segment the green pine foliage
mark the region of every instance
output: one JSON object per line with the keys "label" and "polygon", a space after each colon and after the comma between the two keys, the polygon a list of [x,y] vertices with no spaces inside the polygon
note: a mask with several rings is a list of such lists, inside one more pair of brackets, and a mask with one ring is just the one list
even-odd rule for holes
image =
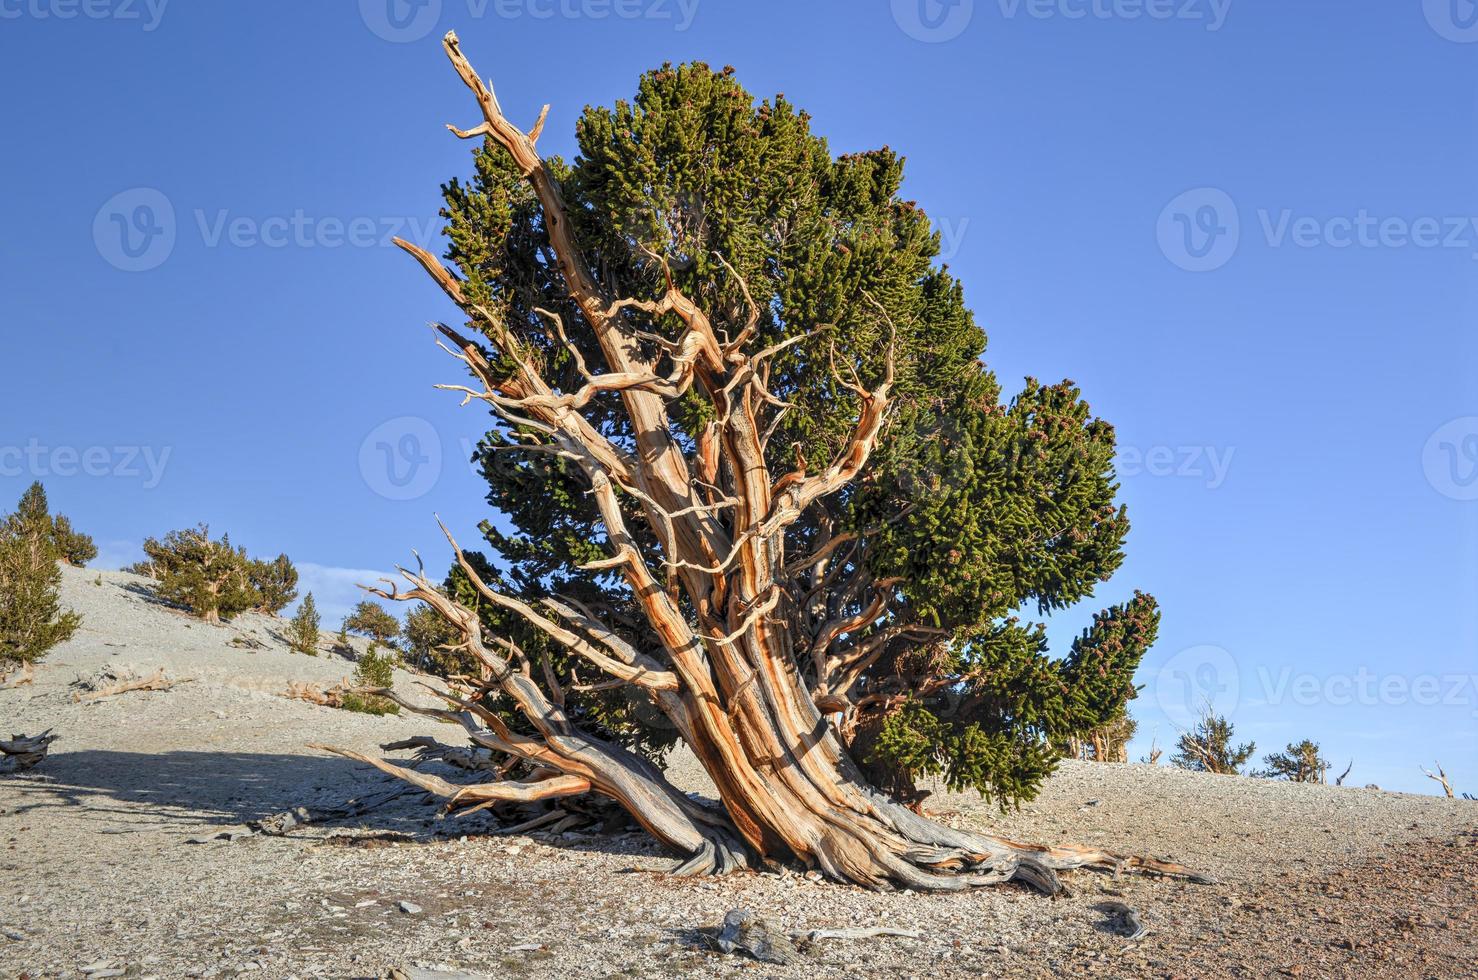
{"label": "green pine foliage", "polygon": [[320,626],[321,620],[312,591],[305,595],[288,627],[288,638],[293,650],[316,657],[320,636]]}
{"label": "green pine foliage", "polygon": [[98,549],[90,536],[74,530],[68,518],[63,515],[57,515],[54,520],[53,531],[55,544],[61,560],[74,567],[84,567],[98,555]]}
{"label": "green pine foliage", "polygon": [[385,645],[391,645],[401,632],[401,624],[395,617],[379,604],[366,600],[361,600],[344,621],[342,629],[347,632],[366,637]]}
{"label": "green pine foliage", "polygon": [[97,557],[98,549],[91,537],[75,530],[65,515],[50,516],[48,499],[43,485],[37,480],[26,490],[18,505],[16,514],[30,529],[48,536],[58,559],[73,567],[82,567]]}
{"label": "green pine foliage", "polygon": [[81,618],[75,612],[61,610],[59,595],[61,572],[58,562],[61,558],[43,490],[37,482],[23,496],[16,512],[0,519],[0,669],[15,663],[30,663],[39,660],[48,650],[70,638],[81,624]]}
{"label": "green pine foliage", "polygon": [[211,623],[227,620],[258,605],[261,597],[252,586],[250,574],[251,562],[244,549],[232,546],[227,535],[212,540],[207,524],[169,532],[161,539],[147,538],[143,546],[149,566],[157,582],[156,589],[160,597]]}
{"label": "green pine foliage", "polygon": [[257,593],[258,599],[254,608],[261,612],[276,615],[297,599],[298,572],[287,555],[281,554],[271,561],[251,560],[248,566],[248,575],[252,589]]}
{"label": "green pine foliage", "polygon": [[[941,239],[920,207],[902,197],[903,158],[889,148],[835,156],[804,113],[782,96],[758,103],[724,70],[694,62],[643,74],[634,99],[584,111],[577,125],[578,156],[550,161],[590,266],[614,296],[657,296],[671,281],[708,313],[721,335],[736,336],[749,315],[740,276],[760,308],[755,348],[816,332],[770,359],[768,390],[791,405],[767,443],[772,473],[788,471],[799,457],[822,466],[846,443],[856,418],[855,398],[837,381],[832,365],[846,365],[868,387],[881,379],[890,342],[896,353],[895,410],[868,471],[856,484],[810,510],[791,530],[786,553],[802,557],[840,533],[862,536],[832,562],[833,570],[893,583],[886,618],[850,641],[874,650],[848,694],[861,708],[849,747],[875,783],[907,799],[919,777],[935,774],[1006,803],[1032,796],[1070,740],[1123,715],[1138,662],[1154,638],[1159,615],[1153,598],[1141,594],[1101,612],[1064,658],[1049,654],[1042,624],[1016,619],[1024,610],[1040,618],[1088,599],[1121,566],[1129,519],[1116,499],[1114,428],[1094,415],[1075,384],[1030,380],[1011,398],[982,362],[987,339],[966,304],[962,285],[937,260]],[[493,559],[475,555],[493,585],[530,598],[570,596],[639,650],[659,651],[625,588],[609,571],[582,571],[576,566],[610,554],[601,524],[574,465],[558,456],[501,452],[519,436],[499,423],[484,438],[477,455],[501,521],[482,527]],[[538,309],[577,324],[581,316],[548,256],[542,212],[507,152],[490,143],[474,151],[472,176],[443,186],[449,249],[468,297],[514,326],[541,372],[565,392],[580,387],[578,368]],[[487,625],[519,645],[568,689],[567,710],[606,736],[650,753],[660,753],[675,737],[621,691],[579,692],[568,681],[588,681],[580,666],[508,616],[482,609]],[[630,447],[630,424],[615,401],[595,400],[584,414],[618,446]],[[712,408],[692,393],[671,410],[679,441],[694,446]],[[859,595],[821,593],[826,618],[859,610]],[[656,549],[633,501],[627,500],[640,547]],[[588,363],[601,363],[593,338],[570,331]],[[447,590],[476,604],[454,569]],[[648,328],[671,335],[674,325],[658,320]]]}

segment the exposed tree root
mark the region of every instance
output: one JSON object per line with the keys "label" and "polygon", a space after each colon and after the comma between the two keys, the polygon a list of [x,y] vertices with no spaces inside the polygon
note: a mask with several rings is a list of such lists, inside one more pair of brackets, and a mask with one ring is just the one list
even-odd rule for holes
{"label": "exposed tree root", "polygon": [[51,743],[59,738],[48,730],[36,736],[14,735],[10,740],[0,740],[0,753],[4,758],[0,760],[0,774],[11,774],[31,769],[43,761],[47,754]]}

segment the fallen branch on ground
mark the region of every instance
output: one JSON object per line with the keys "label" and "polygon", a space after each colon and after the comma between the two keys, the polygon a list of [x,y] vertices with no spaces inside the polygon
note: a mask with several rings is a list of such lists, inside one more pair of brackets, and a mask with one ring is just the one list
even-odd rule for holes
{"label": "fallen branch on ground", "polygon": [[5,756],[0,761],[0,774],[11,774],[31,769],[37,765],[46,757],[50,744],[58,738],[48,730],[36,736],[15,735],[9,740],[0,740],[0,755]]}
{"label": "fallen branch on ground", "polygon": [[292,681],[281,696],[286,698],[305,701],[322,706],[342,708],[344,695],[349,691],[343,681],[326,690],[322,689],[318,683]]}
{"label": "fallen branch on ground", "polygon": [[[80,688],[74,695],[74,702],[92,701],[134,691],[166,691],[178,685],[191,682],[194,678],[172,679],[167,677],[164,668],[160,667],[152,674],[146,677],[128,676],[121,676],[106,670],[95,678],[87,681],[80,680],[73,685]],[[109,679],[115,682],[110,684],[102,684]]]}

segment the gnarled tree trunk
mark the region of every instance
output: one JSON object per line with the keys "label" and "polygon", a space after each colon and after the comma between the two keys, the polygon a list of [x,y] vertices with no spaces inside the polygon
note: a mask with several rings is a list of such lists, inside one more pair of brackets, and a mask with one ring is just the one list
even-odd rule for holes
{"label": "gnarled tree trunk", "polygon": [[[799,559],[786,556],[786,529],[811,507],[848,484],[865,468],[889,413],[892,371],[872,389],[837,372],[836,379],[858,401],[855,428],[843,452],[814,471],[803,461],[776,479],[766,463],[764,417],[778,402],[766,388],[768,358],[805,335],[762,350],[752,350],[758,309],[736,337],[720,336],[703,310],[671,284],[658,299],[607,296],[585,264],[555,179],[534,148],[545,116],[527,134],[511,123],[449,33],[445,50],[482,110],[483,122],[458,137],[487,137],[507,150],[539,199],[553,260],[605,359],[604,371],[589,369],[558,316],[549,313],[551,333],[571,351],[585,381],[577,391],[557,392],[502,319],[464,294],[460,281],[429,252],[401,241],[498,351],[496,370],[480,345],[447,325],[437,327],[481,387],[447,386],[484,403],[530,441],[514,449],[550,453],[578,464],[598,508],[613,552],[596,566],[622,574],[661,646],[661,658],[641,653],[574,602],[546,598],[537,607],[489,587],[452,541],[464,571],[486,601],[523,618],[606,675],[608,685],[630,685],[670,720],[717,786],[722,812],[692,802],[641,756],[580,731],[565,714],[556,678],[540,677],[516,645],[484,633],[478,613],[448,598],[419,572],[402,571],[412,587],[378,594],[425,601],[459,629],[464,647],[482,665],[483,677],[439,715],[463,723],[475,743],[527,762],[530,778],[459,787],[376,760],[365,760],[450,798],[458,806],[596,792],[616,800],[657,837],[690,856],[685,872],[720,872],[761,859],[800,860],[832,879],[865,886],[952,890],[1020,878],[1049,893],[1060,887],[1054,870],[1089,865],[1187,873],[1178,866],[1079,848],[1042,848],[943,827],[879,795],[863,779],[832,724],[847,711],[847,691],[870,647],[833,648],[831,642],[877,619],[877,608],[825,625],[818,636],[791,628],[808,593],[830,587],[828,560],[845,540],[837,537]],[[669,422],[668,404],[694,389],[712,404],[713,416],[695,446],[683,447]],[[580,414],[583,407],[599,396],[617,395],[631,423],[635,446],[616,445]],[[676,339],[639,331],[628,319],[632,311],[677,317],[684,329]],[[621,496],[636,500],[660,550],[643,552],[620,504]],[[491,691],[508,697],[533,729],[518,733],[480,700]]]}

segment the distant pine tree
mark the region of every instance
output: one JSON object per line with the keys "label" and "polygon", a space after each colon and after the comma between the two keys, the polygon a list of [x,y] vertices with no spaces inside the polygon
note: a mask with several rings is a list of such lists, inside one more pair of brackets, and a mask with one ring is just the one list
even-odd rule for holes
{"label": "distant pine tree", "polygon": [[376,603],[366,600],[360,602],[345,620],[343,626],[345,631],[370,638],[382,644],[391,645],[401,632],[401,625],[398,619]]}
{"label": "distant pine tree", "polygon": [[1320,746],[1307,738],[1297,743],[1289,743],[1285,752],[1269,754],[1263,760],[1265,769],[1257,774],[1264,777],[1303,783],[1327,783],[1327,773],[1331,766],[1320,754]]}
{"label": "distant pine tree", "polygon": [[308,655],[316,656],[320,635],[320,618],[312,591],[305,595],[289,625],[288,636],[293,649]]}
{"label": "distant pine tree", "polygon": [[1242,768],[1255,752],[1255,743],[1246,743],[1233,747],[1234,726],[1224,717],[1216,714],[1207,704],[1193,731],[1183,733],[1178,740],[1178,753],[1171,758],[1171,763],[1183,769],[1221,774],[1240,774]]}

